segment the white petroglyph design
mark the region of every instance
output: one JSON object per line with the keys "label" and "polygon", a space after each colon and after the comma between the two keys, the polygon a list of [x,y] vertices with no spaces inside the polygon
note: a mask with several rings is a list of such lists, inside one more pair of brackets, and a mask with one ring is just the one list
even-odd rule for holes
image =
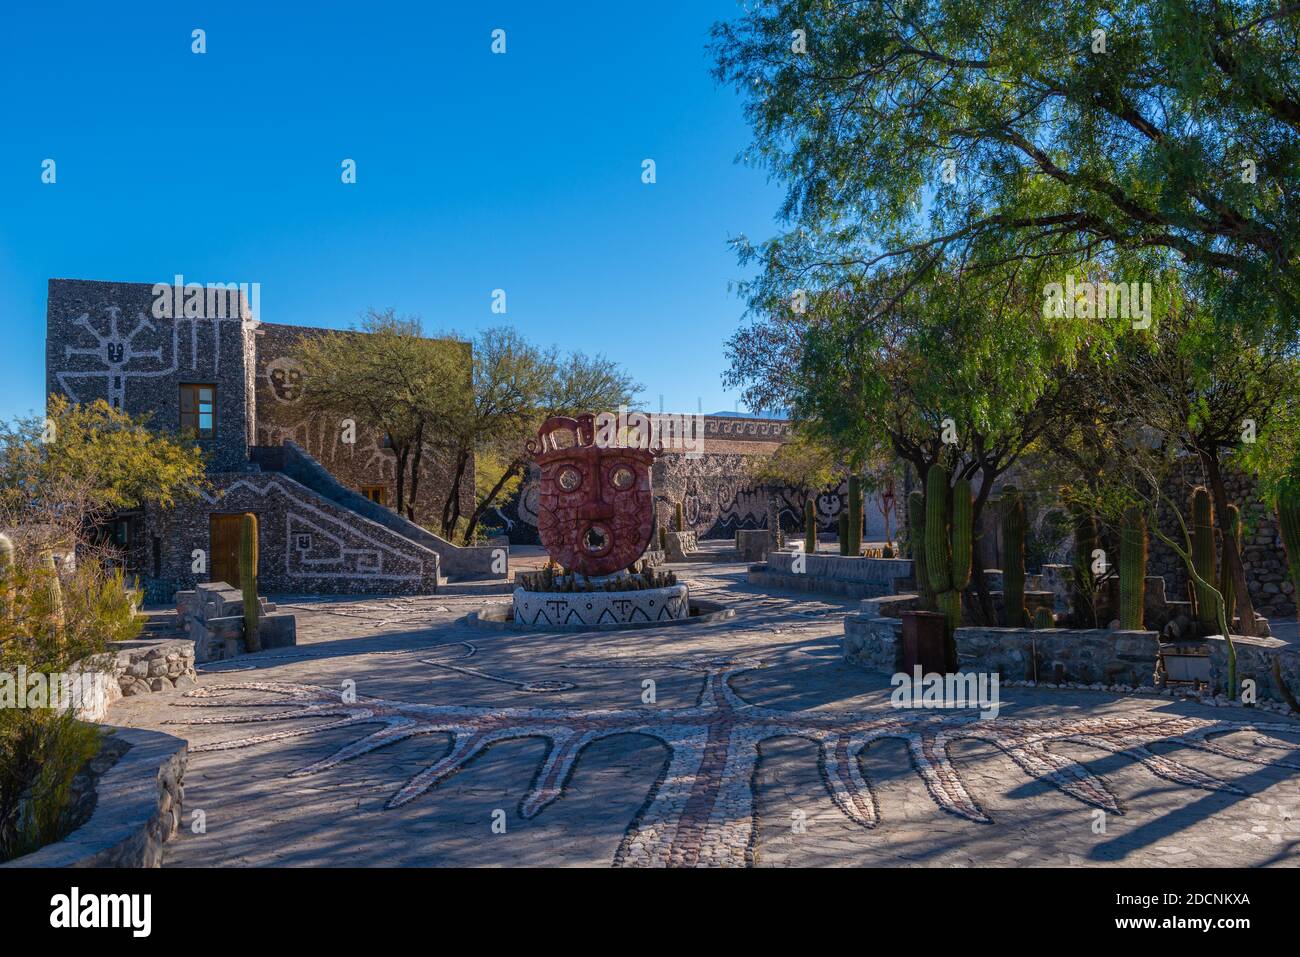
{"label": "white petroglyph design", "polygon": [[[107,401],[115,408],[124,409],[128,380],[154,378],[172,375],[179,370],[181,361],[180,326],[186,322],[189,326],[190,370],[198,371],[200,363],[200,327],[211,329],[212,349],[202,352],[215,377],[220,372],[221,322],[243,323],[243,319],[182,318],[168,321],[171,326],[170,340],[159,332],[157,324],[142,311],[138,311],[135,322],[129,331],[123,331],[121,308],[112,304],[103,304],[79,315],[71,322],[95,342],[93,346],[64,345],[64,359],[91,358],[101,363],[96,368],[60,370],[55,375],[59,386],[72,402],[86,401],[73,384],[75,380],[104,380]],[[92,320],[91,312],[99,313],[99,320]]]}
{"label": "white petroglyph design", "polygon": [[[286,722],[322,718],[327,721],[191,746],[191,754],[242,748],[352,726],[381,725],[325,757],[289,773],[294,777],[321,773],[387,745],[430,734],[448,735],[450,744],[392,795],[386,807],[401,807],[443,782],[496,743],[534,736],[546,740],[549,750],[519,806],[520,816],[529,820],[564,794],[584,747],[600,739],[625,734],[649,735],[667,745],[670,755],[643,808],[630,823],[614,856],[616,866],[753,865],[756,770],[763,741],[796,736],[818,744],[821,779],[832,802],[850,821],[870,830],[879,822],[878,800],[858,761],[870,743],[888,738],[903,741],[931,798],[942,810],[978,825],[992,822],[964,781],[949,752],[954,743],[973,739],[994,745],[1028,775],[1079,802],[1118,816],[1124,809],[1105,781],[1082,763],[1054,749],[1058,744],[1081,744],[1127,758],[1159,778],[1180,786],[1240,795],[1248,793],[1237,785],[1151,748],[1177,746],[1259,766],[1300,770],[1293,755],[1299,745],[1276,734],[1300,735],[1300,723],[1247,722],[1155,713],[980,720],[978,712],[786,710],[749,704],[731,686],[732,678],[762,664],[748,659],[679,659],[675,662],[626,658],[569,666],[591,668],[666,668],[702,674],[700,695],[691,706],[605,710],[576,707],[492,707],[425,704],[365,697],[344,701],[337,690],[281,681],[210,686],[187,696],[212,699],[252,693],[253,701],[207,702],[205,707],[273,707],[271,712],[175,720],[172,724],[207,725]],[[1246,750],[1217,738],[1232,732],[1252,732],[1255,750]]]}
{"label": "white petroglyph design", "polygon": [[[242,489],[261,500],[277,494],[285,500],[285,573],[293,577],[321,579],[351,579],[384,580],[419,583],[424,576],[424,563],[406,551],[392,547],[365,535],[370,522],[360,516],[352,516],[348,523],[334,517],[296,492],[295,484],[282,476],[261,485],[245,479],[237,480],[219,494],[202,493],[202,497],[212,504],[226,505],[233,494]],[[381,527],[373,526],[379,534],[385,534]],[[355,544],[359,540],[366,542],[364,548]]]}

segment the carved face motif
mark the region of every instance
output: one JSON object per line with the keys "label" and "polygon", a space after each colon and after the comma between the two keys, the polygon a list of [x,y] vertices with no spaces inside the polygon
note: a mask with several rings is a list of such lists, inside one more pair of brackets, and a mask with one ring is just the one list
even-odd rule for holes
{"label": "carved face motif", "polygon": [[640,558],[650,541],[653,521],[650,466],[654,456],[648,451],[624,448],[601,448],[594,445],[575,445],[565,448],[554,448],[535,455],[541,471],[538,505],[538,528],[541,542],[555,562],[588,576],[608,575],[626,568]]}
{"label": "carved face motif", "polygon": [[302,375],[301,368],[292,359],[279,358],[272,361],[267,368],[267,375],[273,394],[278,401],[289,403],[295,402],[301,397],[302,381]]}

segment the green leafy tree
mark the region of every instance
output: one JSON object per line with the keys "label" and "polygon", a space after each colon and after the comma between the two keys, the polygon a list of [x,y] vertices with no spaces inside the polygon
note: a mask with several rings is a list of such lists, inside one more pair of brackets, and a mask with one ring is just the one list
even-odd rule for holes
{"label": "green leafy tree", "polygon": [[[864,274],[885,266],[913,281],[952,261],[970,273],[998,269],[1007,262],[1043,265],[1059,279],[1083,258],[1133,281],[1176,260],[1220,324],[1294,332],[1300,323],[1300,208],[1291,193],[1300,176],[1300,18],[1295,7],[1252,0],[1082,0],[1074,3],[929,0],[900,4],[879,0],[846,5],[807,0],[764,0],[713,31],[716,76],[742,92],[755,140],[747,158],[768,167],[786,186],[786,232],[757,248],[739,243],[765,270],[761,282],[851,263]],[[806,50],[795,49],[793,30],[804,30]]]}
{"label": "green leafy tree", "polygon": [[443,422],[462,415],[470,403],[470,376],[469,345],[454,338],[426,338],[419,317],[398,315],[393,309],[371,309],[363,316],[357,329],[301,338],[293,351],[308,385],[301,398],[306,411],[355,422],[357,429],[377,429],[395,460],[395,510],[415,521],[426,450],[432,445]]}
{"label": "green leafy tree", "polygon": [[[630,403],[640,388],[618,365],[602,355],[590,356],[580,351],[562,355],[554,347],[543,349],[529,343],[510,327],[498,327],[483,331],[476,340],[474,366],[474,408],[465,418],[449,422],[443,432],[451,444],[451,453],[457,474],[463,474],[472,456],[486,452],[498,471],[494,481],[483,472],[478,498],[465,526],[464,540],[469,543],[484,515],[518,485],[526,471],[528,460],[525,443],[549,416],[618,410],[618,406]],[[443,528],[454,529],[460,520],[460,502],[449,499],[444,506]]]}

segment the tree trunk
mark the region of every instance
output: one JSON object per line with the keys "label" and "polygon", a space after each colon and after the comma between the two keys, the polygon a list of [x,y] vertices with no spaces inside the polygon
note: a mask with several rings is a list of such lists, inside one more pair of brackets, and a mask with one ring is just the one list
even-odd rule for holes
{"label": "tree trunk", "polygon": [[410,479],[410,491],[407,506],[407,516],[410,521],[416,522],[416,506],[420,477],[421,464],[423,452],[423,432],[424,424],[422,421],[417,429],[413,449],[413,454],[411,458]]}
{"label": "tree trunk", "polygon": [[[1225,487],[1217,455],[1203,453],[1201,457],[1211,488],[1211,493],[1214,499],[1215,523],[1220,530],[1223,558],[1236,593],[1236,610],[1240,620],[1239,630],[1242,635],[1251,636],[1256,634],[1254,611],[1248,588],[1235,531],[1228,520],[1228,504]],[[1231,628],[1231,609],[1225,609],[1225,615]]]}
{"label": "tree trunk", "polygon": [[395,509],[400,516],[403,512],[405,497],[405,487],[406,465],[409,454],[409,446],[404,445],[400,447],[394,446],[394,451],[396,459],[396,478]]}
{"label": "tree trunk", "polygon": [[454,535],[455,523],[459,516],[459,501],[461,485],[470,453],[463,448],[457,451],[456,464],[453,476],[442,511],[442,535],[449,541],[453,540]]}
{"label": "tree trunk", "polygon": [[482,517],[505,485],[523,463],[519,460],[515,460],[509,466],[494,486],[481,502],[477,504],[469,519],[464,539],[464,544],[469,545],[475,530]]}

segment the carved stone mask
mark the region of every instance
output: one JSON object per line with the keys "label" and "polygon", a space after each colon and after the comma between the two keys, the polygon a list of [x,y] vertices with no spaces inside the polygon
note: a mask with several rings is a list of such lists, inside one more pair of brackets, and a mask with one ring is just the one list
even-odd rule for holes
{"label": "carved stone mask", "polygon": [[653,505],[650,476],[654,453],[648,450],[622,447],[603,448],[594,443],[594,417],[588,413],[577,418],[553,417],[542,425],[536,442],[530,441],[527,448],[539,467],[538,529],[542,545],[558,564],[587,576],[607,575],[622,570],[640,558],[650,542],[653,523]]}

